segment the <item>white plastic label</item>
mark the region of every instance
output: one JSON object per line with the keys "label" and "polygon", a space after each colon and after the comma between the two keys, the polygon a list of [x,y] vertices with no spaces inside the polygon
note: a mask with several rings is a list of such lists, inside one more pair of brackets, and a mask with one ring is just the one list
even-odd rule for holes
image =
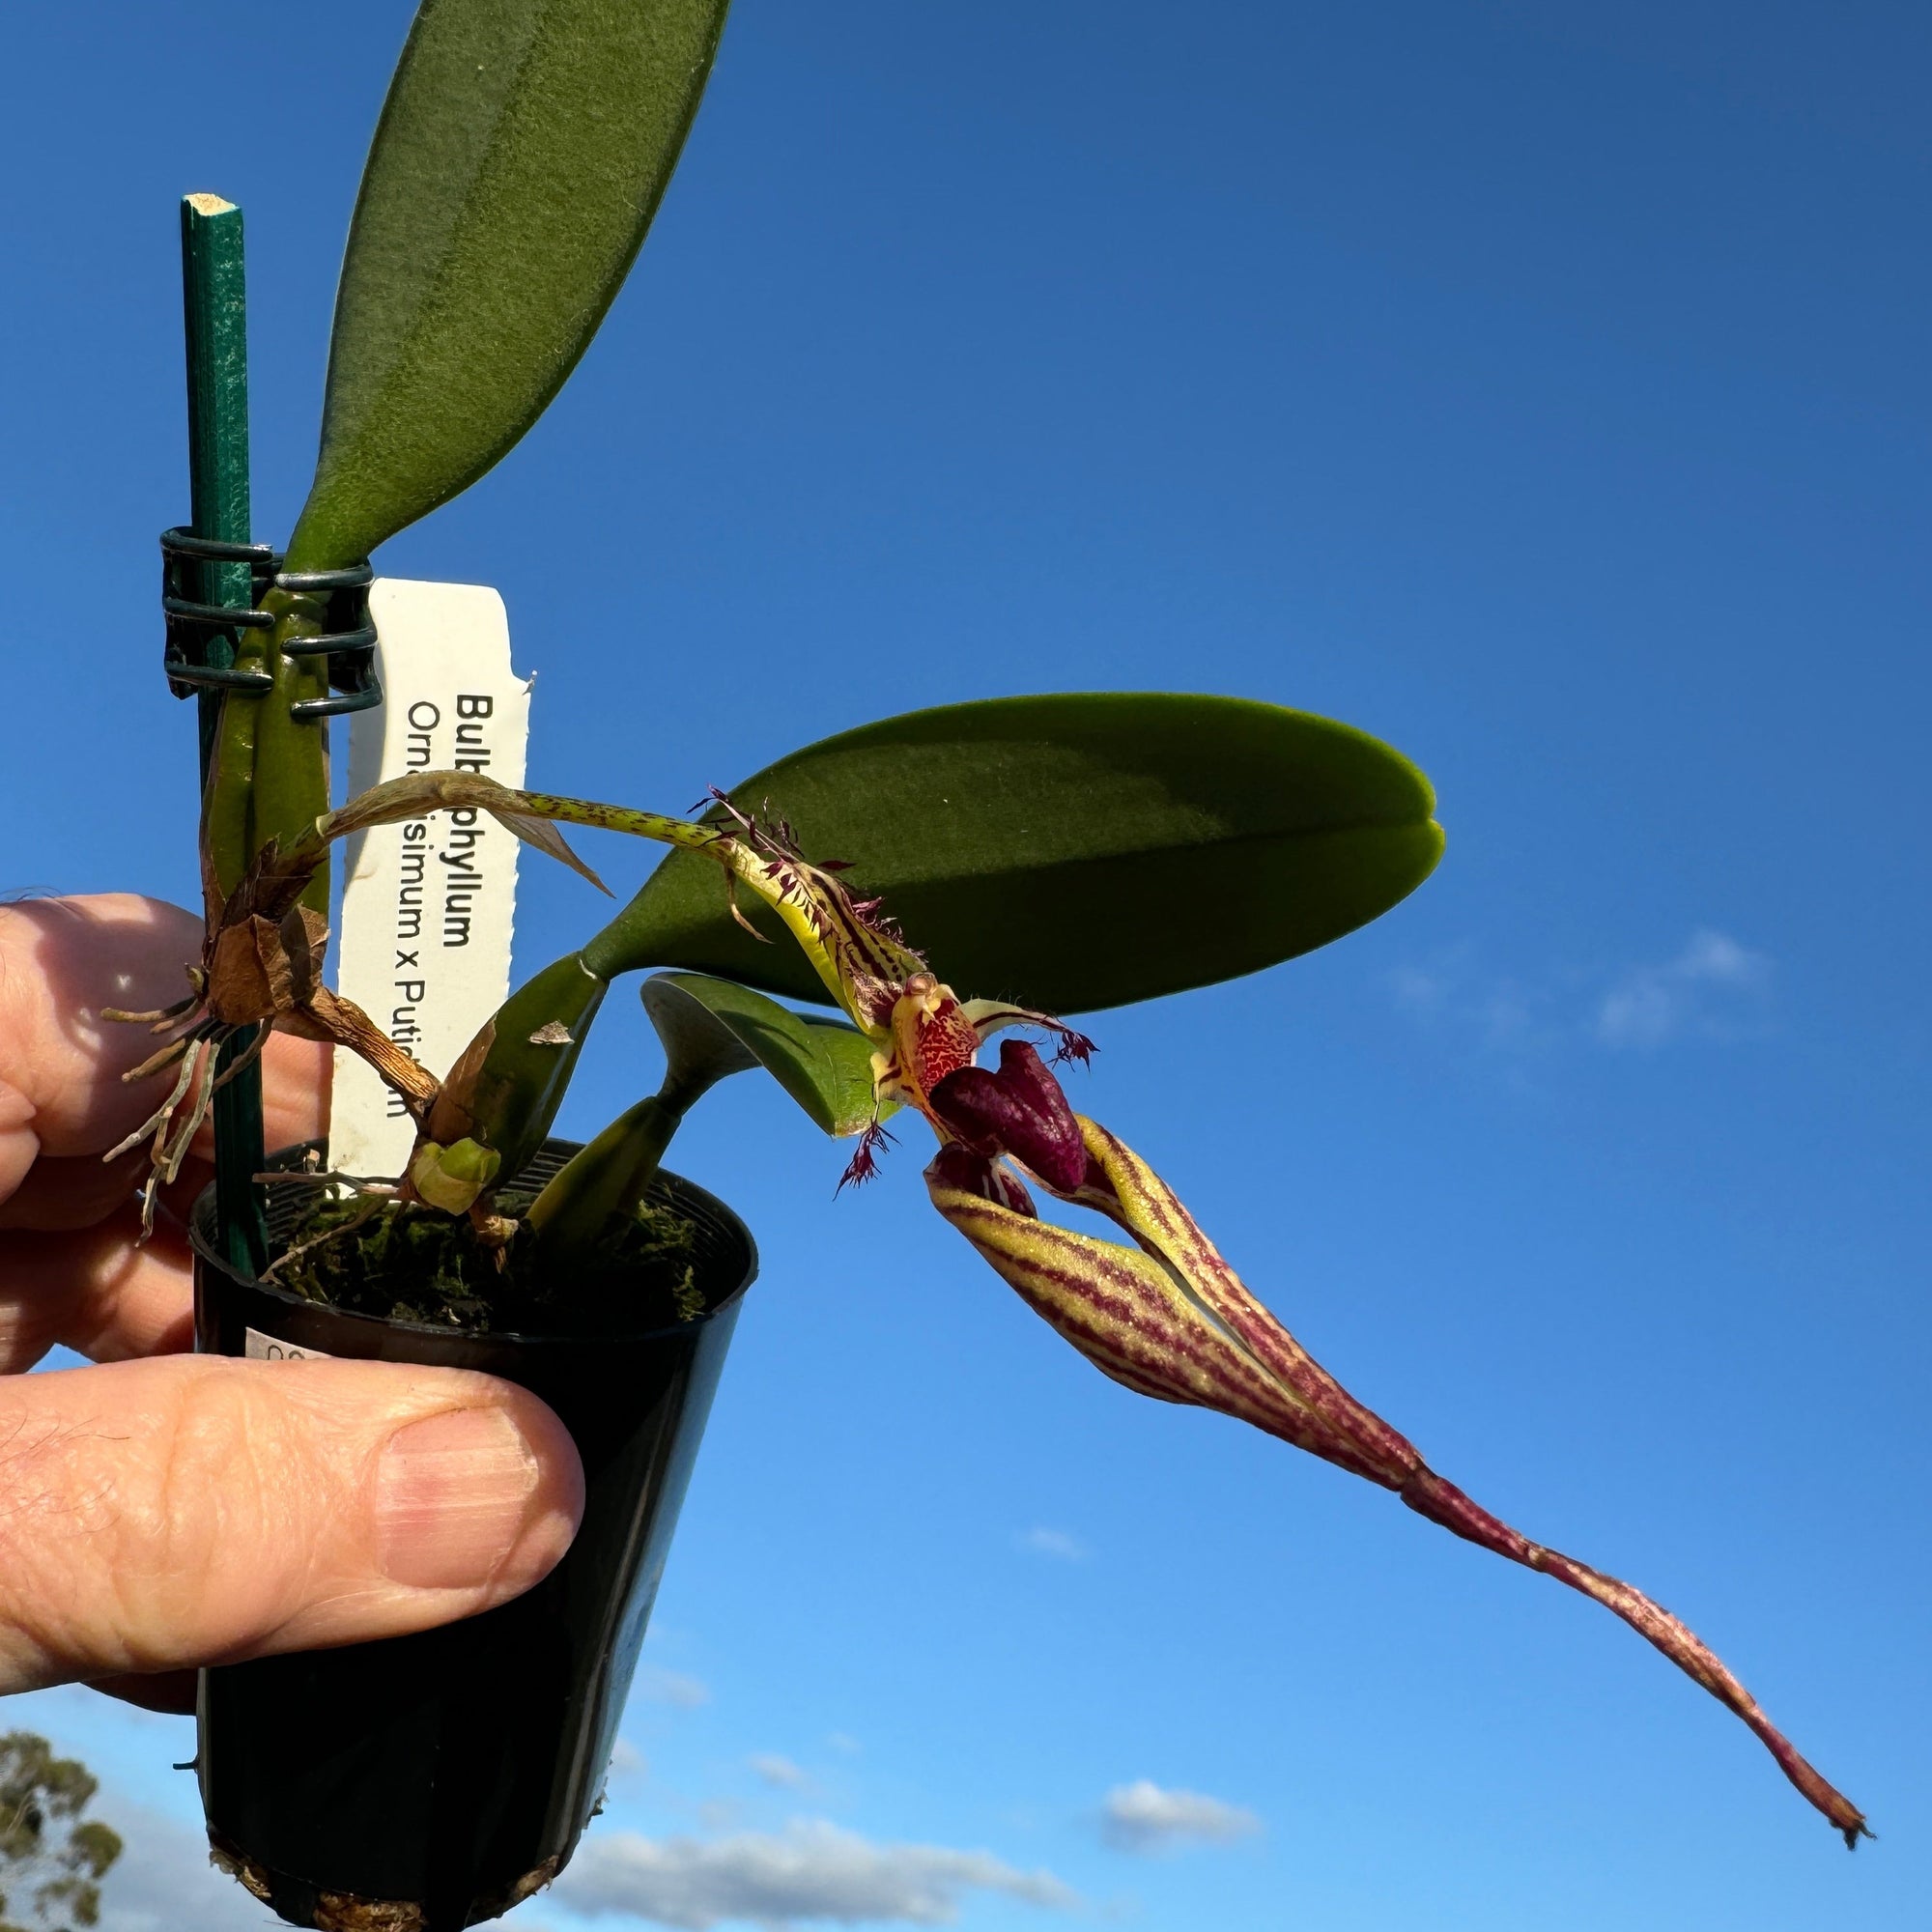
{"label": "white plastic label", "polygon": [[[393,1040],[437,1074],[443,1075],[508,992],[518,847],[514,837],[482,811],[458,811],[376,829],[349,841],[338,958],[338,992],[361,1007]],[[352,719],[350,794],[411,771],[457,769],[481,773],[512,787],[523,784],[530,686],[512,671],[506,611],[499,594],[487,587],[379,578],[369,593],[384,702]],[[408,1158],[414,1128],[402,1103],[357,1057],[336,1051],[329,1158],[335,1168],[364,1176],[395,1176]]]}
{"label": "white plastic label", "polygon": [[244,1358],[254,1360],[307,1360],[335,1359],[323,1351],[312,1349],[302,1348],[248,1327],[244,1332]]}

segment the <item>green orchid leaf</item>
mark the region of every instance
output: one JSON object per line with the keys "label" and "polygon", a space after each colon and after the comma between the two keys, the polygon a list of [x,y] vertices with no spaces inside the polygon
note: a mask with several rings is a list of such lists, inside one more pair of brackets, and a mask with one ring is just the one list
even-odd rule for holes
{"label": "green orchid leaf", "polygon": [[666,1092],[699,1091],[731,1073],[762,1065],[826,1133],[841,1137],[861,1132],[875,1117],[870,1045],[859,1032],[841,1023],[795,1013],[747,987],[698,974],[669,973],[654,976],[641,987],[643,1004],[663,1042],[668,1062]]}
{"label": "green orchid leaf", "polygon": [[321,458],[287,560],[293,570],[347,565],[474,481],[519,441],[560,387],[597,328],[641,244],[694,119],[724,25],[727,0],[424,0],[388,90],[353,220],[335,310]]}
{"label": "green orchid leaf", "polygon": [[685,1113],[714,1083],[763,1065],[826,1133],[856,1135],[875,1119],[869,1045],[859,1032],[841,1023],[795,1013],[752,989],[701,975],[674,973],[652,977],[642,987],[642,1001],[667,1053],[667,1071],[661,1090],[613,1122],[551,1179],[526,1215],[550,1265],[579,1264],[633,1217]]}
{"label": "green orchid leaf", "polygon": [[[1234,978],[1313,950],[1371,921],[1413,891],[1432,871],[1443,848],[1428,780],[1391,748],[1346,724],[1249,699],[1158,694],[1094,694],[1016,697],[919,712],[862,726],[792,753],[731,789],[740,810],[788,819],[808,858],[850,861],[847,884],[876,896],[940,976],[966,997],[1000,997],[1057,1013],[1092,1010]],[[825,989],[763,907],[740,908],[774,943],[762,944],[733,920],[720,867],[697,856],[673,852],[584,956],[603,975],[655,964],[720,974],[799,1000],[824,1001]]]}
{"label": "green orchid leaf", "polygon": [[[762,1063],[712,1005],[693,988],[678,987],[672,975],[647,980],[640,990],[642,1002],[666,1053],[665,1090],[679,1094],[701,1091],[730,1075],[756,1067]],[[781,1014],[787,1010],[760,995],[699,976],[692,976],[701,986],[756,1000]]]}

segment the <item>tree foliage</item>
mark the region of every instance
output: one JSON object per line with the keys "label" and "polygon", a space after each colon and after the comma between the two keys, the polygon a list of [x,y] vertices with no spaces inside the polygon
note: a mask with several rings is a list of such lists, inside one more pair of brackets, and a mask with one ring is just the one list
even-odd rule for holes
{"label": "tree foliage", "polygon": [[78,1760],[57,1757],[46,1738],[17,1730],[0,1737],[0,1932],[73,1932],[99,1923],[101,1880],[122,1852],[123,1840],[109,1826],[81,1816],[96,1793],[99,1782]]}

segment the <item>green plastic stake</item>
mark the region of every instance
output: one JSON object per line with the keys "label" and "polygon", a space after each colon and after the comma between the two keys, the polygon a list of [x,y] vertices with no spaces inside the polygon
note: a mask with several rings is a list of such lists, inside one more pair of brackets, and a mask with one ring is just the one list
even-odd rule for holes
{"label": "green plastic stake", "polygon": [[[193,535],[228,542],[251,542],[251,521],[243,226],[242,210],[213,194],[185,195],[181,208],[187,406]],[[267,1234],[260,1196],[253,1178],[265,1165],[259,1062],[220,1087],[213,1099],[218,1242],[229,1262],[254,1275],[267,1264]],[[249,568],[244,562],[201,565],[204,602],[244,611],[253,603]],[[200,770],[205,784],[224,695],[207,690],[198,694]],[[234,663],[233,639],[215,632],[207,639],[207,661],[224,669]],[[256,1030],[248,1028],[227,1042],[217,1065],[222,1069],[248,1048]]]}

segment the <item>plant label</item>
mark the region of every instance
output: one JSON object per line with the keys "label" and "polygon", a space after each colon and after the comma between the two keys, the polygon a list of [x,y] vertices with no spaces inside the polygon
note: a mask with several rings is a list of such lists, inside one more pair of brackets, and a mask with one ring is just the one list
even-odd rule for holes
{"label": "plant label", "polygon": [[[518,850],[515,838],[482,811],[457,811],[375,829],[348,842],[336,990],[361,1007],[400,1047],[441,1076],[508,994]],[[498,592],[486,586],[379,578],[369,599],[384,702],[351,720],[349,792],[422,769],[472,771],[518,788],[524,781],[530,684],[512,670],[506,611]],[[356,1056],[336,1050],[329,1141],[331,1165],[361,1176],[396,1176],[407,1161],[415,1131],[404,1105]]]}
{"label": "plant label", "polygon": [[252,1360],[309,1360],[335,1359],[324,1351],[300,1347],[249,1327],[244,1330],[244,1358]]}

